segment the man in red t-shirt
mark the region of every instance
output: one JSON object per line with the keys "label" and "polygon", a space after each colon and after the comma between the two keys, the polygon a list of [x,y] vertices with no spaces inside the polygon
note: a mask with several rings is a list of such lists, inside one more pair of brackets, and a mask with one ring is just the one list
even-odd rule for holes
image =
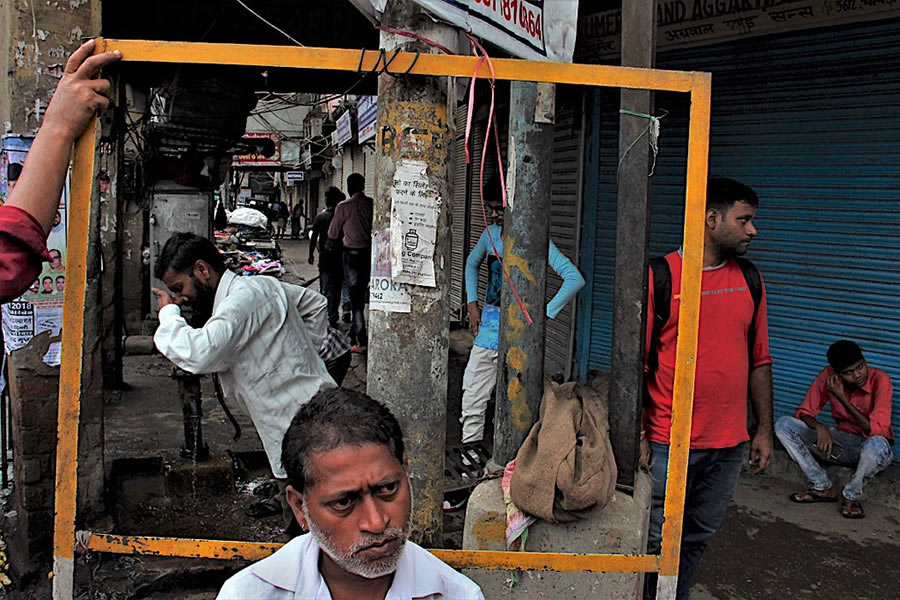
{"label": "man in red t-shirt", "polygon": [[[713,178],[708,181],[698,345],[687,485],[676,599],[687,599],[697,568],[708,541],[721,524],[737,484],[747,440],[747,403],[749,389],[757,424],[750,451],[751,464],[760,472],[769,466],[773,451],[771,358],[769,354],[765,288],[759,279],[760,295],[758,307],[744,272],[734,257],[744,255],[757,232],[753,223],[759,199],[750,187],[730,179]],[[681,250],[665,256],[672,277],[669,320],[658,329],[658,339],[653,339],[655,293],[652,272],[649,280],[646,354],[647,390],[641,438],[642,462],[650,461],[653,486],[648,553],[659,554],[667,471],[682,268]],[[657,575],[645,575],[644,599],[656,598]]]}
{"label": "man in red t-shirt", "polygon": [[[893,391],[890,377],[880,369],[869,367],[859,346],[850,340],[840,340],[831,345],[826,354],[829,365],[822,370],[810,386],[804,401],[792,417],[786,416],[779,419],[775,427],[776,434],[788,452],[801,468],[809,481],[807,489],[789,496],[791,500],[798,503],[835,502],[838,498],[837,491],[815,456],[857,469],[843,489],[841,513],[845,518],[863,518],[864,514],[860,501],[863,486],[875,475],[889,466],[893,458],[893,434],[891,426]],[[837,427],[830,428],[816,418],[827,403]]]}
{"label": "man in red t-shirt", "polygon": [[91,56],[95,42],[91,39],[74,52],[67,61],[64,72],[44,115],[41,126],[28,154],[22,171],[5,204],[0,207],[0,303],[9,302],[25,292],[41,272],[42,262],[51,260],[46,247],[46,240],[56,217],[73,143],[85,129],[92,118],[108,107],[110,84],[107,80],[94,79],[104,65],[121,58],[119,50]]}

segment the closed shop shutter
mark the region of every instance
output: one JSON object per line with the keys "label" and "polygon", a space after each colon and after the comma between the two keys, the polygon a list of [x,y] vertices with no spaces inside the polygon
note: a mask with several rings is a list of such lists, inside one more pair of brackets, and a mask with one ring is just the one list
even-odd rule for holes
{"label": "closed shop shutter", "polygon": [[464,278],[464,265],[468,247],[467,228],[467,201],[469,189],[468,166],[465,161],[465,133],[467,106],[463,105],[455,109],[455,132],[451,181],[452,196],[451,211],[451,255],[450,300],[451,319],[462,319],[461,309],[465,303],[463,286]]}
{"label": "closed shop shutter", "polygon": [[375,182],[376,178],[375,159],[375,153],[374,149],[368,146],[365,146],[360,149],[364,157],[364,175],[366,180],[365,187],[365,194],[371,198],[375,198]]}
{"label": "closed shop shutter", "polygon": [[359,146],[352,147],[352,169],[351,173],[359,173],[365,177],[365,158],[363,148]]}
{"label": "closed shop shutter", "polygon": [[[550,236],[560,251],[578,266],[581,201],[583,130],[581,103],[581,94],[568,95],[561,87],[557,89],[557,110],[553,149],[551,192]],[[545,374],[549,376],[560,374],[567,379],[571,376],[575,302],[571,300],[555,319],[547,320],[545,335]],[[547,288],[547,301],[551,299],[561,287],[563,281],[552,269],[548,269]]]}
{"label": "closed shop shutter", "polygon": [[[845,337],[861,344],[870,365],[884,369],[900,384],[900,310],[895,299],[900,285],[900,153],[898,149],[900,97],[900,29],[897,21],[775,37],[686,51],[659,58],[659,67],[713,72],[710,173],[736,178],[752,186],[760,196],[759,235],[747,256],[760,268],[767,286],[770,345],[773,361],[776,417],[792,414],[825,361],[824,353],[831,342]],[[679,246],[681,236],[686,145],[686,103],[658,95],[657,106],[673,110],[663,121],[653,194],[651,249],[658,256]],[[602,130],[601,199],[597,226],[598,258],[595,271],[594,312],[610,307],[615,223],[615,111],[606,110]],[[590,366],[609,368],[610,335],[607,327],[593,327]],[[895,432],[900,433],[900,405],[895,394],[893,417]]]}

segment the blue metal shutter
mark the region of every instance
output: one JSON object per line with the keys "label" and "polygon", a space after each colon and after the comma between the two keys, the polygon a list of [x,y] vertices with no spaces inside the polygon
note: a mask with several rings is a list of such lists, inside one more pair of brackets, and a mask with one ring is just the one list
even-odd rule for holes
{"label": "blue metal shutter", "polygon": [[[831,342],[845,337],[861,344],[870,364],[889,372],[896,386],[900,379],[900,313],[895,296],[900,288],[900,126],[896,118],[900,103],[900,29],[895,22],[794,34],[661,55],[659,67],[713,72],[713,99],[709,173],[733,177],[754,187],[761,199],[758,221],[760,233],[747,256],[759,266],[767,285],[770,345],[774,363],[775,411],[776,417],[793,413],[814,377],[825,364],[824,353]],[[660,94],[656,106],[672,110],[663,120],[654,185],[651,249],[658,256],[679,246],[682,230],[684,176],[686,160],[686,102]],[[615,110],[607,112],[601,174],[594,314],[605,323],[595,327],[590,365],[608,369],[610,341],[608,330],[615,229]],[[900,404],[895,393],[893,419],[895,432],[900,435]]]}

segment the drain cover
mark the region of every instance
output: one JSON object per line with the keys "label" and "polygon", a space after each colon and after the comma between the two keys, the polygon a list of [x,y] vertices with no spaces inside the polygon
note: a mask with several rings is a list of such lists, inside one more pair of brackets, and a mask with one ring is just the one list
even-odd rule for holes
{"label": "drain cover", "polygon": [[457,491],[471,488],[483,474],[486,463],[491,458],[491,453],[480,443],[448,446],[445,453],[445,493]]}

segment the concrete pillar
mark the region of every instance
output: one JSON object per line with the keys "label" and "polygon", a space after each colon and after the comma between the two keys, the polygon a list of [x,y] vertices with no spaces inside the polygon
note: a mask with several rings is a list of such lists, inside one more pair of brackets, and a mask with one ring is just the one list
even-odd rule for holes
{"label": "concrete pillar", "polygon": [[[101,147],[99,155],[101,165],[97,183],[99,190],[100,212],[100,228],[99,232],[103,267],[101,275],[101,299],[102,307],[101,340],[103,383],[108,390],[122,388],[123,378],[123,331],[122,230],[124,211],[119,193],[118,176],[121,156],[119,139],[108,139]],[[117,81],[113,80],[113,100],[117,106],[121,105],[123,95]],[[104,122],[111,124],[116,115],[111,111],[103,115]]]}
{"label": "concrete pillar", "polygon": [[[643,349],[645,340],[647,271],[649,248],[649,224],[651,185],[650,119],[623,113],[620,117],[615,276],[610,395],[610,433],[619,472],[619,485],[633,486],[639,458],[640,411],[643,394]],[[655,60],[656,0],[644,0],[623,3],[622,18],[622,66],[653,67]],[[653,92],[621,89],[621,108],[635,113],[652,114]]]}
{"label": "concrete pillar", "polygon": [[508,204],[504,218],[503,263],[533,322],[527,323],[510,286],[504,281],[501,296],[501,320],[499,342],[499,363],[493,455],[493,461],[500,467],[513,459],[538,416],[543,390],[543,372],[547,262],[549,237],[550,191],[555,104],[555,85],[529,82],[512,82],[510,90],[509,165],[507,178]]}
{"label": "concrete pillar", "polygon": [[[411,309],[409,314],[370,310],[367,391],[373,397],[385,402],[399,419],[405,434],[414,502],[412,539],[425,546],[441,546],[448,357],[449,347],[449,302],[447,292],[449,281],[450,237],[449,213],[454,101],[451,81],[446,78],[410,76],[396,78],[381,74],[378,85],[376,176],[373,235],[390,230],[391,208],[391,188],[398,162],[402,160],[425,161],[429,194],[440,197],[435,249],[433,257],[436,287],[408,285]],[[449,47],[457,45],[457,34],[450,26],[436,23],[412,2],[392,1],[387,6],[382,21],[383,25],[415,32]],[[381,33],[381,46],[389,51],[399,48],[410,51],[437,52],[433,47],[405,37]],[[405,70],[409,65],[392,65],[391,71]]]}

